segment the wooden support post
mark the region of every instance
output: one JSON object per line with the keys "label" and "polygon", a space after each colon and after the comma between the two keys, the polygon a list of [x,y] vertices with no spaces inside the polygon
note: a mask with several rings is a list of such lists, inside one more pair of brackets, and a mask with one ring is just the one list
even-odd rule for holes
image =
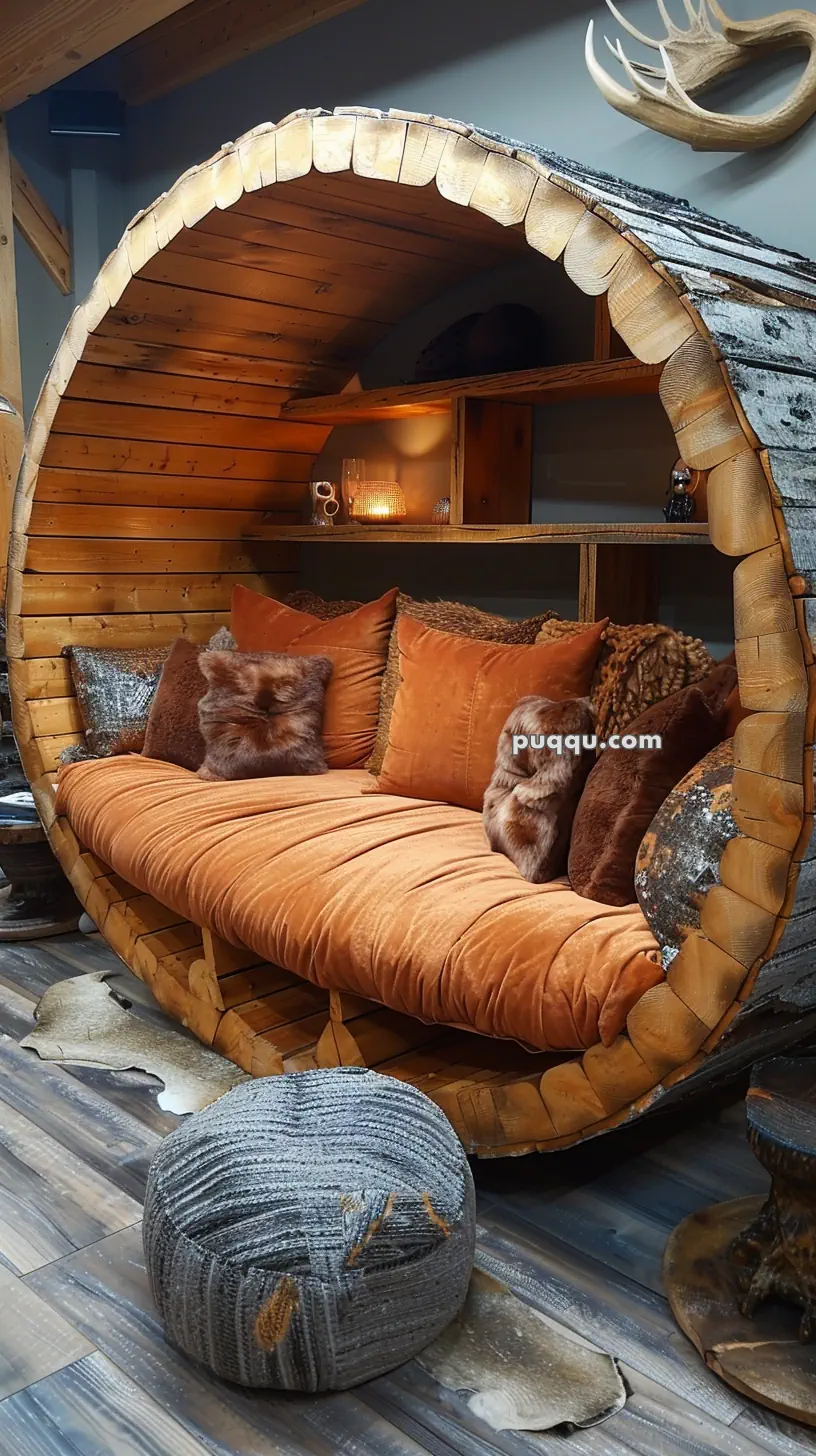
{"label": "wooden support post", "polygon": [[596,618],[595,608],[596,594],[597,560],[598,547],[596,543],[579,544],[578,620],[582,622],[594,622]]}
{"label": "wooden support post", "polygon": [[532,406],[487,399],[466,398],[459,402],[455,424],[454,475],[452,509],[456,497],[461,500],[462,524],[529,524],[531,511],[532,433]]}
{"label": "wooden support post", "polygon": [[5,121],[0,116],[0,602],[4,602],[7,570],[6,563],[13,497],[24,444],[21,367],[17,307],[11,171],[9,148]]}
{"label": "wooden support post", "polygon": [[596,297],[595,303],[593,360],[598,361],[607,361],[618,358],[632,357],[631,352],[612,325],[609,310],[607,294],[603,293]]}
{"label": "wooden support post", "polygon": [[606,293],[596,296],[594,319],[594,338],[593,359],[599,361],[609,360],[611,356],[611,323]]}
{"label": "wooden support post", "polygon": [[578,620],[592,622],[607,616],[618,625],[652,622],[657,618],[659,606],[659,589],[657,563],[657,548],[648,545],[606,544],[588,544],[579,546]]}

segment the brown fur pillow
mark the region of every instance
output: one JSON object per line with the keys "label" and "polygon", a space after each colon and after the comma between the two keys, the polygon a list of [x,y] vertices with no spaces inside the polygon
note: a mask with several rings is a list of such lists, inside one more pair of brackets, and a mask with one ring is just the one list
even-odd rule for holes
{"label": "brown fur pillow", "polygon": [[318,774],[328,772],[321,737],[325,688],[333,671],[330,659],[320,656],[296,656],[280,653],[202,652],[198,664],[209,688],[197,707],[207,754],[198,772],[201,779],[216,780],[274,776]]}
{"label": "brown fur pillow", "polygon": [[195,772],[204,760],[205,748],[198,721],[198,702],[208,687],[199,667],[200,646],[180,637],[174,644],[164,665],[147,721],[143,756],[169,762]]}
{"label": "brown fur pillow", "polygon": [[661,738],[661,748],[609,748],[602,752],[588,779],[574,819],[568,866],[570,883],[577,894],[605,904],[624,905],[635,902],[634,871],[639,844],[665,798],[691,768],[722,740],[725,723],[724,702],[735,680],[734,668],[720,666],[701,684],[685,688],[653,706],[627,726],[631,737],[651,735]]}
{"label": "brown fur pillow", "polygon": [[[583,750],[581,736],[594,734],[593,717],[588,698],[554,701],[537,695],[522,698],[509,716],[499,738],[495,770],[484,796],[483,820],[490,847],[511,859],[525,878],[534,883],[545,883],[566,872],[571,827],[578,801],[594,760],[594,749]],[[544,739],[557,734],[562,740],[561,751],[547,746]],[[576,740],[564,746],[563,740],[572,737]]]}

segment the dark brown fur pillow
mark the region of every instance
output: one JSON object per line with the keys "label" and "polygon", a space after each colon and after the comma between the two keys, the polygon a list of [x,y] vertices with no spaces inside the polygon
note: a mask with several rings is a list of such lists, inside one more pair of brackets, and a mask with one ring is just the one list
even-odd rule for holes
{"label": "dark brown fur pillow", "polygon": [[[483,820],[490,847],[511,859],[525,878],[535,883],[545,883],[565,873],[573,818],[585,782],[595,760],[594,749],[582,750],[581,735],[593,735],[593,717],[588,698],[556,701],[539,696],[529,696],[520,700],[509,716],[499,738],[495,770],[484,796]],[[562,740],[561,749],[546,747],[545,739],[554,734]],[[563,739],[575,740],[565,745]]]}
{"label": "dark brown fur pillow", "polygon": [[205,747],[198,721],[198,702],[208,687],[199,667],[201,647],[181,637],[174,644],[164,665],[147,721],[143,753],[146,757],[170,762],[195,772],[204,761]]}
{"label": "dark brown fur pillow", "polygon": [[627,726],[629,736],[656,735],[662,740],[661,748],[607,748],[600,756],[589,777],[574,819],[568,866],[569,880],[577,894],[605,904],[622,905],[635,903],[634,870],[639,845],[659,808],[670,792],[699,760],[722,740],[724,728],[724,701],[734,682],[734,669],[719,667],[701,684],[684,688],[648,709]]}
{"label": "dark brown fur pillow", "polygon": [[215,780],[327,773],[321,736],[325,689],[333,668],[328,657],[266,653],[207,652],[201,654],[198,665],[209,687],[197,706],[207,754],[198,772],[201,778]]}

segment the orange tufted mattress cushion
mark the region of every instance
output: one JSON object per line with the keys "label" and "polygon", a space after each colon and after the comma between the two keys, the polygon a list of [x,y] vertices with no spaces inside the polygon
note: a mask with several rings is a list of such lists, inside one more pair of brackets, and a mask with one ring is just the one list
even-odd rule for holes
{"label": "orange tufted mattress cushion", "polygon": [[59,773],[58,805],[82,843],[131,883],[191,920],[321,986],[357,993],[423,1019],[517,1040],[536,1049],[578,1049],[614,1039],[634,1003],[663,976],[652,957],[657,947],[638,906],[610,907],[580,898],[562,881],[536,886],[524,880],[509,860],[489,850],[478,812],[445,804],[363,792],[372,782],[366,771],[336,771],[320,776],[209,783],[174,765],[133,755],[70,765]]}

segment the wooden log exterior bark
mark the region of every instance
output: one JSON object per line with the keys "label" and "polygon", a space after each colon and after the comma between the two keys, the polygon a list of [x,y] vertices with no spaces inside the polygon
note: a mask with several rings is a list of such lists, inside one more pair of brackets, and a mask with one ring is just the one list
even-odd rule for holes
{"label": "wooden log exterior bark", "polygon": [[[162,1004],[254,1074],[335,1058],[365,1061],[428,1086],[468,1146],[485,1154],[563,1146],[664,1106],[735,1071],[763,1049],[783,1048],[816,1022],[816,841],[813,835],[813,750],[816,710],[816,264],[768,245],[678,200],[594,172],[542,150],[440,117],[350,107],[295,112],[277,125],[263,124],[190,171],[132,222],[68,326],[32,418],[16,492],[9,561],[9,642],[15,726],[23,760],[56,854],[111,945],[152,986]],[[292,586],[298,547],[274,536],[299,519],[300,504],[330,423],[291,413],[293,400],[342,392],[369,351],[395,323],[458,280],[520,256],[528,248],[564,265],[575,285],[603,300],[612,324],[641,363],[663,369],[662,396],[682,454],[710,473],[711,535],[716,547],[738,558],[737,659],[744,699],[755,711],[735,735],[734,817],[744,837],[666,977],[632,1009],[625,1034],[557,1066],[497,1046],[495,1064],[472,1067],[458,1035],[367,1008],[339,1017],[322,1004],[260,1037],[239,1010],[253,999],[247,976],[261,997],[292,993],[273,982],[277,969],[219,961],[210,940],[94,862],[54,811],[54,780],[61,750],[81,737],[61,648],[70,640],[121,646],[185,636],[200,642],[225,619],[235,580],[280,592]],[[460,522],[463,479],[455,467],[452,520]]]}

